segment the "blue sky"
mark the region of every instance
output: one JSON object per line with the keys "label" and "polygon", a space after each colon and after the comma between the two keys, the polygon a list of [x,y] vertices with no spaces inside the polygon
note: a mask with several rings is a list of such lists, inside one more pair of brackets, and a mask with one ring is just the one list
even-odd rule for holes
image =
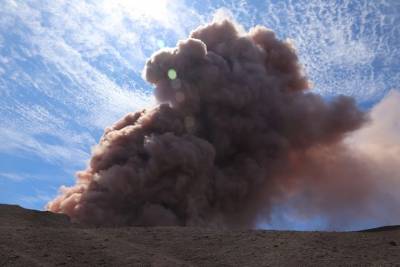
{"label": "blue sky", "polygon": [[[256,24],[262,24],[275,30],[280,37],[292,39],[307,73],[314,85],[314,90],[327,98],[340,94],[354,96],[361,107],[367,109],[380,100],[390,89],[398,90],[400,81],[400,1],[395,0],[381,1],[311,1],[244,1],[122,0],[94,0],[46,1],[0,0],[0,203],[14,203],[28,208],[43,209],[47,201],[56,195],[60,185],[73,185],[75,172],[84,168],[90,156],[91,147],[96,144],[105,127],[111,124],[127,112],[154,105],[150,86],[141,79],[141,71],[147,58],[158,49],[173,46],[199,24],[210,22],[214,16],[226,16],[236,20],[247,29]],[[294,220],[293,224],[303,229],[304,222]]]}

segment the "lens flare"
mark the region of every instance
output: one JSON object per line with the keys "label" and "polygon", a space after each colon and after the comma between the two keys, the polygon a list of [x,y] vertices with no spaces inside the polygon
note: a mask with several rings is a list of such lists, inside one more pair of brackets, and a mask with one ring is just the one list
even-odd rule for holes
{"label": "lens flare", "polygon": [[171,69],[168,70],[168,73],[167,73],[170,80],[175,80],[177,78],[177,74],[176,70],[171,68]]}

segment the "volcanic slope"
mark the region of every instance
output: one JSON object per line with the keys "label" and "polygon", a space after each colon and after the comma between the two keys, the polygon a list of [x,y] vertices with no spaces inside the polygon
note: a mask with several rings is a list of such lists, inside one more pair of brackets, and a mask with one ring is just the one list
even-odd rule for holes
{"label": "volcanic slope", "polygon": [[355,265],[370,266],[400,266],[400,227],[378,228],[373,231],[361,232],[310,232],[247,230],[225,230],[184,227],[143,227],[97,228],[71,224],[66,216],[47,212],[28,210],[13,205],[0,205],[0,266],[292,266],[307,265],[330,266]]}

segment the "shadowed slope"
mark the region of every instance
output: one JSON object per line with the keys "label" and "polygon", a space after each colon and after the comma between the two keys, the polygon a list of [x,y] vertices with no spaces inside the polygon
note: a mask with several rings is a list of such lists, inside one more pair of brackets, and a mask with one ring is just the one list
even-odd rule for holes
{"label": "shadowed slope", "polygon": [[25,209],[17,205],[8,205],[0,204],[0,227],[22,227],[26,226],[33,227],[69,227],[72,225],[69,219],[66,215],[60,214],[56,214],[51,212],[45,211],[41,211]]}

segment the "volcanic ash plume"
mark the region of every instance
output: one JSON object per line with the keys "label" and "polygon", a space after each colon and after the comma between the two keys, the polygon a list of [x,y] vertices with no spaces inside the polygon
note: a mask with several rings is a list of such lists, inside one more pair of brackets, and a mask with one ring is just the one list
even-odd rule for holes
{"label": "volcanic ash plume", "polygon": [[201,27],[192,32],[187,40],[180,41],[175,49],[159,51],[147,61],[144,71],[144,78],[153,84],[159,105],[151,109],[129,114],[106,130],[98,145],[94,149],[88,168],[77,174],[76,186],[62,189],[61,195],[47,205],[49,210],[68,214],[74,221],[98,225],[186,225],[228,227],[254,227],[260,217],[268,217],[272,206],[288,199],[296,192],[311,192],[304,198],[307,208],[298,203],[300,210],[330,214],[358,216],[368,212],[366,207],[373,187],[370,177],[364,170],[365,160],[358,157],[343,140],[351,132],[361,127],[367,120],[366,115],[356,107],[353,99],[341,96],[328,102],[308,91],[309,85],[300,66],[294,49],[289,42],[278,40],[271,30],[258,26],[245,33],[240,33],[232,22],[226,20]]}

